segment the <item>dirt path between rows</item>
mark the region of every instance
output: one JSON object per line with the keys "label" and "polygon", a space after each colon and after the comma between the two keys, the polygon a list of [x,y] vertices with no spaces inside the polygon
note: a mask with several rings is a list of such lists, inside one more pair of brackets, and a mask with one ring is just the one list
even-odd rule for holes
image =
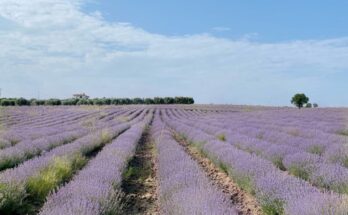
{"label": "dirt path between rows", "polygon": [[178,135],[174,135],[174,137],[185,149],[185,150],[193,159],[197,161],[202,168],[206,174],[211,180],[213,185],[217,187],[223,191],[230,199],[232,203],[238,210],[240,215],[263,215],[262,211],[259,205],[253,196],[248,193],[240,188],[227,174],[220,169],[211,161],[207,158],[201,154],[197,148],[189,144],[183,139]]}
{"label": "dirt path between rows", "polygon": [[136,150],[135,156],[129,163],[128,171],[125,173],[124,180],[122,184],[122,188],[126,195],[125,199],[125,207],[123,212],[124,214],[139,215],[155,215],[159,214],[158,212],[157,197],[156,191],[157,187],[156,175],[155,156],[154,143],[150,140],[149,129],[143,134],[143,135]]}

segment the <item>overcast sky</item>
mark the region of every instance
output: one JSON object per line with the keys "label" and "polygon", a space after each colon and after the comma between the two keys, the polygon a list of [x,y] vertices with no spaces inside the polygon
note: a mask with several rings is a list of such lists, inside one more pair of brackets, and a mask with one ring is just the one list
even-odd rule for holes
{"label": "overcast sky", "polygon": [[305,92],[312,101],[324,106],[348,106],[348,100],[348,1],[338,1],[290,0],[240,1],[223,0],[219,1],[187,0],[164,1],[158,0],[0,0],[0,86],[4,97],[46,98],[51,97],[66,98],[77,92],[84,92],[93,97],[123,97],[192,96],[199,103],[261,104],[266,105],[288,105],[292,95],[297,92]]}

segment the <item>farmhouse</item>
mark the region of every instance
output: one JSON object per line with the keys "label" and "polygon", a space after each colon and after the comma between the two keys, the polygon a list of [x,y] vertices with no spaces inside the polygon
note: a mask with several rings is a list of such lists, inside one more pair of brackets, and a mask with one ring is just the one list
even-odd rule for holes
{"label": "farmhouse", "polygon": [[74,94],[73,97],[77,99],[89,99],[89,96],[84,93],[79,93],[81,94]]}

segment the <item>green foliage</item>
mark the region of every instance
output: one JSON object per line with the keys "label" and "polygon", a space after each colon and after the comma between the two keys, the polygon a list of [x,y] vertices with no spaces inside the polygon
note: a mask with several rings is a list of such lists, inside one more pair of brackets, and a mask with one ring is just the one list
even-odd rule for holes
{"label": "green foliage", "polygon": [[154,100],[150,98],[146,98],[144,101],[144,103],[149,105],[150,104],[154,104]]}
{"label": "green foliage", "polygon": [[47,167],[43,169],[37,174],[31,177],[24,183],[4,183],[0,184],[0,214],[32,214],[36,207],[37,207],[43,203],[47,195],[61,184],[67,182],[77,170],[81,169],[86,163],[86,159],[80,154],[75,154],[70,157],[56,157]]}
{"label": "green foliage", "polygon": [[78,105],[89,105],[90,104],[89,100],[85,99],[79,99],[77,103],[75,104]]}
{"label": "green foliage", "polygon": [[71,178],[75,171],[81,168],[86,163],[86,159],[80,154],[76,154],[71,158],[63,157],[59,157],[55,158],[53,162],[49,166],[45,168],[38,174],[32,177],[27,181],[26,185],[26,189],[32,198],[35,198],[36,201],[43,201],[49,193],[62,183],[66,182],[67,180]]}
{"label": "green foliage", "polygon": [[25,106],[30,105],[30,101],[27,100],[23,98],[17,98],[19,99],[15,100],[15,104],[19,106]]}
{"label": "green foliage", "polygon": [[31,101],[30,105],[35,106],[40,106],[45,105],[45,100],[41,100],[31,99]]}
{"label": "green foliage", "polygon": [[45,105],[50,106],[67,105],[71,106],[72,105],[120,105],[143,104],[148,104],[146,105],[155,104],[194,104],[193,98],[189,97],[163,97],[165,98],[159,97],[155,97],[154,99],[150,98],[136,98],[132,99],[128,98],[103,98],[85,99],[87,98],[79,99],[75,98],[69,99],[62,99],[64,100],[56,99],[41,100],[33,99],[27,100],[23,98],[4,98],[0,99],[0,106],[22,106],[27,105],[36,106]]}
{"label": "green foliage", "polygon": [[348,136],[348,129],[344,129],[337,132],[337,133],[341,135]]}
{"label": "green foliage", "polygon": [[325,147],[321,145],[312,145],[308,150],[308,152],[319,155],[322,155],[324,153]]}
{"label": "green foliage", "polygon": [[159,97],[155,97],[154,99],[154,103],[157,104],[165,104],[164,99]]}
{"label": "green foliage", "polygon": [[226,141],[226,137],[225,134],[220,134],[216,136],[218,137],[217,138],[222,141]]}
{"label": "green foliage", "polygon": [[11,157],[3,157],[0,161],[0,170],[5,170],[3,169],[11,168],[13,167],[21,161],[21,160],[13,156]]}
{"label": "green foliage", "polygon": [[171,97],[166,97],[163,99],[165,104],[174,104],[175,103],[175,99]]}
{"label": "green foliage", "polygon": [[134,98],[132,101],[133,104],[144,104],[144,99],[138,98]]}
{"label": "green foliage", "polygon": [[14,183],[10,184],[4,183],[0,183],[0,214],[9,215],[18,213],[19,208],[23,208],[24,205],[25,207],[25,201],[24,201],[27,197],[27,195],[25,191],[25,186],[22,184],[16,184]]}
{"label": "green foliage", "polygon": [[276,156],[271,159],[273,164],[278,168],[281,170],[285,171],[286,169],[283,163],[283,159],[282,156]]}
{"label": "green foliage", "polygon": [[0,105],[3,106],[15,106],[15,100],[11,99],[2,99]]}
{"label": "green foliage", "polygon": [[68,99],[62,100],[62,105],[69,105],[69,106],[73,105],[77,105],[77,104],[79,101],[79,99],[74,99],[76,98],[72,99]]}
{"label": "green foliage", "polygon": [[304,180],[308,180],[309,178],[309,173],[306,169],[302,168],[299,166],[291,166],[288,170],[290,173],[291,174]]}
{"label": "green foliage", "polygon": [[299,94],[295,94],[292,98],[291,103],[293,104],[300,109],[301,108],[302,108],[304,104],[308,103],[309,99],[306,95],[302,93],[297,93]]}
{"label": "green foliage", "polygon": [[50,99],[45,101],[45,105],[47,105],[58,106],[62,104],[61,100],[57,99]]}
{"label": "green foliage", "polygon": [[284,211],[283,207],[283,203],[281,201],[277,200],[273,200],[273,201],[261,204],[261,206],[262,210],[265,215],[281,215],[285,214]]}

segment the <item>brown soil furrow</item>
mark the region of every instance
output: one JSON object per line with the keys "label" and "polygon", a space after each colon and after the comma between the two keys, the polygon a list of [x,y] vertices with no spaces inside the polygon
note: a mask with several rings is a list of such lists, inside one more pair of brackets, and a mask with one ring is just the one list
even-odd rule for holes
{"label": "brown soil furrow", "polygon": [[148,132],[145,132],[138,145],[135,156],[129,163],[128,171],[125,174],[124,180],[122,184],[122,188],[125,193],[125,207],[123,213],[125,214],[150,215],[154,215],[158,214],[157,195],[156,188],[157,190],[157,185],[155,165],[155,159],[154,146],[153,142],[149,138]]}
{"label": "brown soil furrow", "polygon": [[240,215],[263,215],[262,211],[258,203],[254,197],[250,194],[240,188],[228,175],[228,174],[223,171],[214,164],[211,160],[206,157],[194,146],[189,144],[182,138],[174,133],[174,138],[184,147],[186,152],[195,160],[197,161],[202,168],[206,174],[211,180],[213,185],[217,187],[222,190],[222,192],[226,194],[230,199],[233,204],[238,210]]}

